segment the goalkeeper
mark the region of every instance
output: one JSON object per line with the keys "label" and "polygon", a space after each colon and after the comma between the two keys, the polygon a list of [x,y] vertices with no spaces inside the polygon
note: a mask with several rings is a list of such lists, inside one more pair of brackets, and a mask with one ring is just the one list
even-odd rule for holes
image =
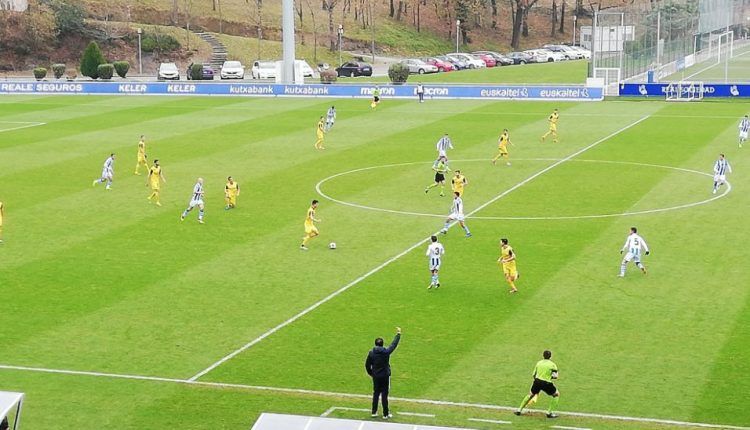
{"label": "goalkeeper", "polygon": [[552,397],[547,414],[547,418],[558,418],[554,411],[559,401],[560,393],[551,380],[558,378],[558,369],[556,364],[550,360],[552,355],[551,351],[545,350],[543,353],[543,359],[536,364],[533,374],[534,380],[529,394],[524,399],[518,410],[514,414],[521,415],[525,407],[543,391],[547,394]]}

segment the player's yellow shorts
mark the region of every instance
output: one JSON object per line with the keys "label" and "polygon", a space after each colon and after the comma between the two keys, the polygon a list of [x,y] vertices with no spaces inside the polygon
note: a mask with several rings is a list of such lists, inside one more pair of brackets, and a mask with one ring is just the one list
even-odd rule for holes
{"label": "player's yellow shorts", "polygon": [[324,138],[324,134],[319,129],[316,133],[316,135],[318,139],[322,139]]}
{"label": "player's yellow shorts", "polygon": [[146,164],[147,162],[146,157],[143,155],[138,154],[137,160],[138,164]]}
{"label": "player's yellow shorts", "polygon": [[458,192],[459,194],[459,196],[460,198],[463,194],[464,190],[463,188],[455,188],[454,187],[453,192]]}
{"label": "player's yellow shorts", "polygon": [[150,186],[152,191],[159,191],[160,189],[160,184],[157,182],[151,182]]}
{"label": "player's yellow shorts", "polygon": [[517,278],[518,274],[517,269],[515,264],[503,264],[503,272],[505,276],[513,279]]}
{"label": "player's yellow shorts", "polygon": [[550,124],[549,129],[550,132],[555,132],[557,131],[557,127],[556,124]]}
{"label": "player's yellow shorts", "polygon": [[506,147],[498,147],[498,151],[500,155],[508,156],[508,151]]}
{"label": "player's yellow shorts", "polygon": [[319,233],[317,226],[305,224],[305,233],[309,235],[312,234],[318,235]]}
{"label": "player's yellow shorts", "polygon": [[231,205],[236,205],[236,199],[237,199],[236,195],[227,195],[226,198],[226,202]]}

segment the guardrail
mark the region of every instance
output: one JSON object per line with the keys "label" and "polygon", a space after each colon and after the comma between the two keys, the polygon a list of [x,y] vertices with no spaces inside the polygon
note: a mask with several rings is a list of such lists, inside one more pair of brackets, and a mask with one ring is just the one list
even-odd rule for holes
{"label": "guardrail", "polygon": [[[711,97],[716,98],[750,98],[750,84],[719,84],[703,83],[703,97],[707,98]],[[619,92],[620,96],[661,97],[665,97],[667,93],[667,88],[673,83],[659,83],[647,84],[627,83],[625,84],[620,84]],[[687,86],[683,91],[687,92]]]}
{"label": "guardrail", "polygon": [[[292,85],[244,83],[197,83],[141,82],[54,82],[9,81],[0,83],[0,94],[88,94],[111,95],[167,95],[301,97],[371,98],[376,87],[374,84],[362,85],[318,84]],[[603,88],[574,85],[437,85],[429,84],[424,86],[425,99],[477,99],[500,100],[544,100],[567,101],[603,101]],[[417,86],[413,85],[380,85],[381,97],[392,98],[415,98]]]}

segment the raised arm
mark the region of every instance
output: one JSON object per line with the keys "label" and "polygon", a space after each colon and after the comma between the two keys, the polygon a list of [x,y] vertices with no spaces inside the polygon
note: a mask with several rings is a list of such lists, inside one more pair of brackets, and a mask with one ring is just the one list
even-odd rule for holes
{"label": "raised arm", "polygon": [[398,345],[400,340],[401,334],[401,329],[397,327],[397,333],[389,347],[386,350],[387,354],[390,354],[394,352]]}

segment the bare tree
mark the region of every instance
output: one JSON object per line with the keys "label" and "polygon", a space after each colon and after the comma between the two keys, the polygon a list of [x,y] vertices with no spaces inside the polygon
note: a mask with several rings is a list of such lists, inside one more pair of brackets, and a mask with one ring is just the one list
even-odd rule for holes
{"label": "bare tree", "polygon": [[492,25],[491,25],[493,29],[497,29],[498,28],[497,24],[498,10],[497,4],[497,0],[490,0],[490,2],[492,13]]}
{"label": "bare tree", "polygon": [[527,18],[529,11],[538,0],[509,0],[512,13],[512,29],[511,46],[515,49],[519,49],[521,35],[528,36],[528,27]]}
{"label": "bare tree", "polygon": [[313,60],[317,65],[317,53],[318,41],[317,37],[318,33],[318,27],[316,22],[314,8],[312,7],[311,0],[306,0],[311,17],[312,24],[313,28],[313,45],[314,53],[313,51],[314,58],[313,56]]}
{"label": "bare tree", "polygon": [[560,33],[564,33],[565,14],[566,10],[566,0],[562,0],[561,10],[560,19],[560,25],[558,30]]}
{"label": "bare tree", "polygon": [[557,4],[556,0],[552,0],[552,5],[551,24],[552,22],[550,36],[554,37],[556,36],[557,24]]}
{"label": "bare tree", "polygon": [[334,28],[334,23],[333,16],[334,10],[339,1],[340,0],[322,0],[323,2],[324,8],[327,12],[328,16],[328,20],[329,34],[330,40],[329,47],[330,51],[335,51],[337,44],[337,36],[336,32]]}
{"label": "bare tree", "polygon": [[192,14],[193,0],[184,0],[184,10],[186,17],[186,41],[187,49],[190,50],[190,36],[191,36],[190,32],[191,18]]}

